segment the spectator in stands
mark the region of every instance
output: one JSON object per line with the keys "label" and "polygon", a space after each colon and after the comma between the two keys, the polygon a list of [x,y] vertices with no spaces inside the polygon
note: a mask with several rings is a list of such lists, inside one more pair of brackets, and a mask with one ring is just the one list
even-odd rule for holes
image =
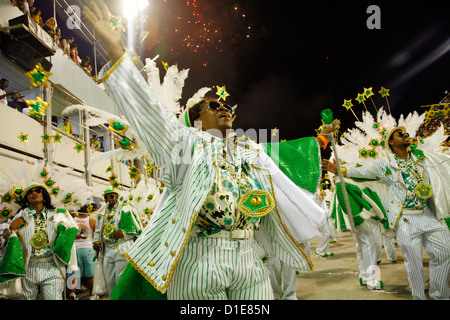
{"label": "spectator in stands", "polygon": [[30,9],[33,5],[34,4],[34,0],[28,0],[24,1],[18,1],[17,4],[19,9],[25,14],[30,15]]}
{"label": "spectator in stands", "polygon": [[72,135],[74,134],[73,131],[73,129],[70,123],[69,124],[69,120],[66,116],[63,120],[63,123],[60,128],[65,132]]}
{"label": "spectator in stands", "polygon": [[17,110],[20,112],[24,111],[22,110],[29,107],[23,96],[22,96],[17,92],[13,92],[13,100],[7,104],[12,108]]}
{"label": "spectator in stands", "polygon": [[92,75],[92,70],[93,70],[91,65],[89,63],[86,68],[86,72],[89,76],[95,80],[95,75]]}
{"label": "spectator in stands", "polygon": [[91,149],[96,151],[100,151],[100,143],[99,143],[97,135],[93,135],[91,139],[90,144]]}
{"label": "spectator in stands", "polygon": [[33,7],[29,10],[31,11],[31,16],[34,21],[36,21],[36,22],[39,26],[43,28],[44,24],[41,14],[41,10],[35,7]]}
{"label": "spectator in stands", "polygon": [[43,29],[53,38],[56,32],[57,24],[55,18],[51,17],[46,21],[44,26]]}
{"label": "spectator in stands", "polygon": [[61,31],[61,29],[60,28],[56,28],[55,31],[54,37],[53,37],[55,44],[59,47],[60,47]]}
{"label": "spectator in stands", "polygon": [[91,57],[87,56],[82,60],[81,65],[82,69],[90,76],[91,76],[92,66],[91,68],[90,62],[90,58]]}
{"label": "spectator in stands", "polygon": [[8,92],[4,91],[8,88],[9,84],[9,82],[7,79],[3,78],[1,79],[0,80],[0,102],[6,105],[8,104],[7,101],[7,96],[12,95],[13,95],[14,92]]}
{"label": "spectator in stands", "polygon": [[70,48],[73,42],[74,42],[74,38],[72,37],[70,37],[66,39],[68,40],[63,39],[61,42],[61,48],[64,52],[64,53],[70,57]]}
{"label": "spectator in stands", "polygon": [[80,65],[81,62],[79,57],[78,54],[78,48],[77,44],[72,43],[70,47],[70,57],[76,64]]}

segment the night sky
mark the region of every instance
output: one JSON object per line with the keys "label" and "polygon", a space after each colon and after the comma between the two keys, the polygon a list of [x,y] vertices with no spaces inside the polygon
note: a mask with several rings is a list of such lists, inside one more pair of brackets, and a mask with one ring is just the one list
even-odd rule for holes
{"label": "night sky", "polygon": [[[225,102],[238,105],[234,128],[279,129],[279,139],[294,139],[315,134],[315,130],[321,125],[320,112],[329,107],[342,122],[342,132],[353,125],[356,117],[342,106],[345,100],[352,99],[354,113],[360,118],[364,107],[354,99],[365,88],[373,87],[374,99],[377,108],[387,105],[378,92],[383,87],[390,89],[389,103],[394,117],[416,110],[423,112],[420,106],[439,102],[450,87],[450,20],[448,16],[450,5],[435,1],[420,2],[400,1],[305,1],[289,2],[260,0],[256,1],[202,0],[149,0],[147,28],[151,29],[150,36],[137,50],[142,59],[159,55],[161,60],[190,70],[184,89],[182,105],[201,87],[225,86],[230,95]],[[371,14],[365,12],[370,5],[377,5],[381,11],[381,30],[368,30],[366,23]],[[77,38],[81,58],[91,54],[89,47]],[[120,1],[109,1],[114,14],[121,15]],[[368,99],[365,104],[371,112],[376,111]],[[64,35],[69,33],[58,19]],[[160,42],[150,48],[155,39]],[[36,5],[44,8],[37,0]]]}

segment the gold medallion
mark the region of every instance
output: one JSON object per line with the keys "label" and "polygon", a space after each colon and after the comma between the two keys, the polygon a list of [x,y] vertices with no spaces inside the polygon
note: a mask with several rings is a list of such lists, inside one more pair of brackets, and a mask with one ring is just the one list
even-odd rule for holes
{"label": "gold medallion", "polygon": [[36,232],[32,237],[30,241],[31,246],[36,249],[43,249],[48,243],[48,239],[47,235],[43,232]]}
{"label": "gold medallion", "polygon": [[253,218],[256,217],[262,217],[266,215],[272,211],[275,206],[275,202],[273,196],[269,193],[265,191],[259,190],[253,190],[244,194],[238,201],[237,205],[240,212],[245,215]]}
{"label": "gold medallion", "polygon": [[424,183],[419,183],[415,188],[415,192],[416,196],[422,199],[426,199],[430,198],[433,194],[433,190],[431,186],[431,185]]}
{"label": "gold medallion", "polygon": [[109,235],[113,233],[114,231],[114,226],[111,224],[107,224],[105,227],[104,225],[103,232],[105,235]]}

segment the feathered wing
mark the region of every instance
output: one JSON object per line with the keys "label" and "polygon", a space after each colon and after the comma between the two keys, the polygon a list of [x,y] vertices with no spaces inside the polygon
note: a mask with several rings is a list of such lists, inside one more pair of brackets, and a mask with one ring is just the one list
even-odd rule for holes
{"label": "feathered wing", "polygon": [[138,148],[134,148],[131,150],[119,148],[119,149],[112,150],[107,152],[103,152],[97,153],[90,159],[87,169],[90,170],[95,163],[102,160],[112,160],[121,161],[130,160],[134,160],[142,158],[149,158],[148,153],[144,150]]}
{"label": "feathered wing", "polygon": [[160,182],[153,179],[139,181],[137,185],[124,195],[125,198],[128,204],[132,205],[136,210],[143,225],[146,226],[151,218],[154,210],[159,200],[162,188]]}

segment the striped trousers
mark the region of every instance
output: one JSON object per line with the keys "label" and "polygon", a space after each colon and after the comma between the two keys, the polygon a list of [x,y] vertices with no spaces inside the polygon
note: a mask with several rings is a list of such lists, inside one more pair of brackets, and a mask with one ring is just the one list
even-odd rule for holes
{"label": "striped trousers", "polygon": [[63,300],[63,294],[65,286],[65,282],[59,268],[53,260],[43,262],[29,262],[26,271],[26,276],[22,280],[22,293],[18,300],[39,300],[39,292],[41,295],[41,300]]}
{"label": "striped trousers", "polygon": [[243,240],[232,240],[221,238],[205,238],[191,237],[176,267],[173,280],[167,291],[168,300],[273,300],[273,294],[269,277],[269,273],[262,261],[264,250],[260,244],[253,239]]}
{"label": "striped trousers", "polygon": [[399,221],[396,231],[397,238],[400,248],[404,255],[409,284],[413,295],[414,299],[423,300],[427,299],[425,292],[425,277],[423,263],[423,246],[431,259],[429,265],[429,272],[430,282],[429,295],[431,299],[449,299],[450,293],[448,284],[450,277],[450,231],[439,222],[434,213],[427,207],[424,213],[417,215],[402,215]]}
{"label": "striped trousers", "polygon": [[377,266],[376,262],[376,245],[372,227],[372,223],[376,223],[371,220],[373,219],[368,219],[358,226],[357,225],[355,233],[356,241],[356,254],[358,262],[359,268],[359,278],[363,279],[364,284],[368,282],[372,284],[378,280],[382,279],[376,279],[375,267]]}
{"label": "striped trousers", "polygon": [[103,260],[103,271],[109,295],[111,295],[120,277],[128,264],[128,260],[126,259],[125,255],[121,255],[116,247],[108,248],[110,247],[105,247],[104,255]]}

